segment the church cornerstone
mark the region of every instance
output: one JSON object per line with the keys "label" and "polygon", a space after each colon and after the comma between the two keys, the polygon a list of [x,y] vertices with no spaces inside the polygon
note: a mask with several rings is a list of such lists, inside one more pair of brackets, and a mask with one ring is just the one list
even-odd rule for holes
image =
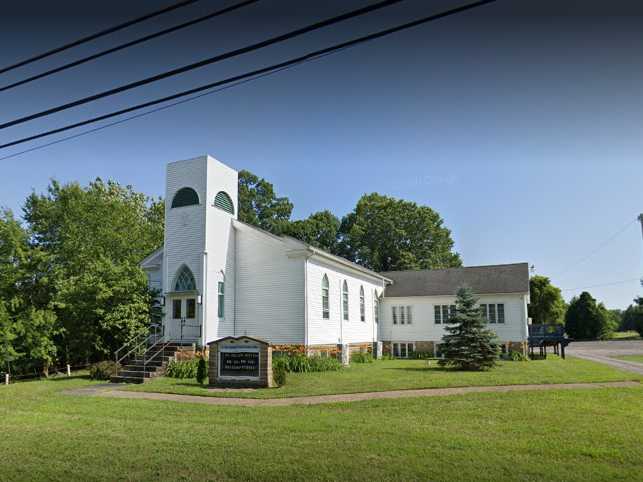
{"label": "church cornerstone", "polygon": [[272,371],[272,349],[266,341],[246,336],[239,337],[226,337],[209,343],[209,367],[208,372],[210,385],[218,387],[246,387],[253,388],[274,386]]}

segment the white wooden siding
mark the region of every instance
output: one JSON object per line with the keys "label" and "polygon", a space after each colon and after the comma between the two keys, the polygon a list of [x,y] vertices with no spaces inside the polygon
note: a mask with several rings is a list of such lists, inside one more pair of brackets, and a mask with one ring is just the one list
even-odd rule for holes
{"label": "white wooden siding", "polygon": [[[435,324],[434,311],[434,305],[455,305],[455,296],[406,297],[384,298],[381,313],[381,325],[380,339],[386,341],[440,341],[445,333],[444,324]],[[505,324],[487,324],[489,328],[495,332],[501,341],[522,341],[527,339],[526,294],[499,294],[497,295],[481,295],[479,302],[483,304],[502,303],[505,307]],[[411,325],[400,325],[398,316],[398,324],[393,326],[391,310],[391,306],[412,306],[413,321]]]}
{"label": "white wooden siding", "polygon": [[[308,292],[308,345],[348,343],[365,343],[377,340],[377,327],[374,322],[373,305],[373,293],[376,288],[381,295],[381,281],[375,279],[315,256],[308,260],[307,276]],[[329,319],[323,319],[321,285],[324,274],[328,275],[329,285]],[[349,296],[349,321],[344,321],[342,317],[342,293],[341,288],[344,280],[347,281]],[[365,322],[360,321],[360,311],[359,296],[360,286],[364,286],[365,302]]]}
{"label": "white wooden siding", "polygon": [[236,336],[245,335],[261,338],[273,344],[304,344],[304,257],[289,258],[287,254],[289,247],[281,240],[248,226],[236,222],[237,280],[236,289],[237,297]]}

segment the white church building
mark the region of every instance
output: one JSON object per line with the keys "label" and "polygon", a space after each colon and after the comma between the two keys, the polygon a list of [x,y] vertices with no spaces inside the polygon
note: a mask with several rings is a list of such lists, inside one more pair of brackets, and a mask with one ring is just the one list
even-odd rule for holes
{"label": "white church building", "polygon": [[277,236],[238,220],[238,173],[209,155],[167,164],[164,245],[141,262],[151,286],[161,291],[164,308],[163,331],[169,339],[203,345],[222,337],[246,335],[266,340],[274,346],[297,345],[312,353],[331,353],[340,349],[367,350],[376,342],[383,342],[384,351],[406,358],[416,352],[439,353],[439,346],[450,311],[454,309],[455,292],[462,283],[471,286],[480,298],[481,308],[505,349],[524,350],[528,334],[527,304],[529,300],[528,263],[450,269],[378,273],[287,236]]}

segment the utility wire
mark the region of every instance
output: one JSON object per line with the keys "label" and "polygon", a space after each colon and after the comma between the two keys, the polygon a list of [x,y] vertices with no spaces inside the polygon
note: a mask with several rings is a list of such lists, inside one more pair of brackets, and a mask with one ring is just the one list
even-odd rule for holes
{"label": "utility wire", "polygon": [[74,101],[1,124],[0,129],[2,129],[43,117],[100,99],[111,96],[196,69],[247,53],[300,36],[313,31],[347,20],[399,3],[404,0],[384,0],[377,3],[333,17],[281,35],[244,47],[211,57],[206,59],[133,82]]}
{"label": "utility wire", "polygon": [[[249,78],[212,90],[184,99],[134,115],[75,134],[71,135],[40,145],[2,157],[0,157],[0,161],[16,157],[31,152],[43,149],[63,142],[81,137],[112,127],[165,110],[186,103],[194,101],[200,98],[214,94],[265,77],[296,67],[301,64],[294,64],[289,66],[273,70],[269,72]],[[335,51],[325,55],[321,55],[315,58],[309,61],[317,60],[337,52]]]}
{"label": "utility wire", "polygon": [[0,92],[6,91],[11,89],[34,81],[69,69],[97,59],[118,51],[123,50],[182,29],[189,27],[244,7],[257,2],[261,0],[246,0],[222,9],[216,10],[208,14],[183,23],[139,38],[77,60],[32,76],[16,82],[0,87]]}
{"label": "utility wire", "polygon": [[633,278],[629,279],[613,282],[593,285],[581,287],[574,288],[560,289],[564,292],[569,291],[583,290],[593,288],[611,286],[623,284],[628,283],[635,281],[640,281],[640,278]]}
{"label": "utility wire", "polygon": [[13,70],[17,68],[37,61],[85,43],[126,28],[144,21],[161,15],[166,13],[189,5],[195,3],[200,0],[185,0],[156,11],[151,12],[142,16],[103,30],[72,42],[53,49],[0,69],[0,74]]}
{"label": "utility wire", "polygon": [[560,277],[561,275],[566,273],[572,268],[583,263],[589,259],[618,237],[621,234],[631,227],[631,226],[639,220],[635,218],[617,231],[611,236],[592,251],[572,264],[569,265],[561,271],[553,275]]}
{"label": "utility wire", "polygon": [[299,64],[313,60],[321,56],[326,56],[357,45],[377,39],[430,22],[494,2],[497,0],[481,0],[435,14],[410,22],[364,36],[294,58],[283,62],[225,79],[207,84],[168,96],[143,103],[82,121],[20,139],[1,145],[0,150],[16,145],[79,127],[162,103],[170,101],[208,90],[266,74]]}

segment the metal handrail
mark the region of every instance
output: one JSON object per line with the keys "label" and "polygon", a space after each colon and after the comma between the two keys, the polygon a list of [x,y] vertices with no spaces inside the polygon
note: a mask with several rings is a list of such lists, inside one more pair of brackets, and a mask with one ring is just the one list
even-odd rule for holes
{"label": "metal handrail", "polygon": [[163,335],[162,340],[164,342],[161,348],[154,353],[153,355],[146,359],[145,355],[155,347],[159,342],[158,341],[148,348],[143,356],[143,380],[145,380],[146,376],[148,362],[153,361],[154,359],[159,353],[164,352],[168,345],[173,342],[164,339],[166,338]]}
{"label": "metal handrail", "polygon": [[[158,326],[154,326],[154,333],[148,334],[145,339],[129,350],[129,351],[119,358],[118,353],[123,349],[130,345],[136,340],[140,339],[144,334],[139,335],[131,340],[120,348],[115,352],[116,364],[117,364],[116,369],[118,375],[119,368],[120,364],[123,360],[127,358],[134,352],[141,348],[141,346],[149,344],[150,340],[154,338],[154,343],[148,348],[143,352],[143,360],[145,360],[146,353],[158,343]],[[163,333],[161,336],[162,340],[164,337]]]}

